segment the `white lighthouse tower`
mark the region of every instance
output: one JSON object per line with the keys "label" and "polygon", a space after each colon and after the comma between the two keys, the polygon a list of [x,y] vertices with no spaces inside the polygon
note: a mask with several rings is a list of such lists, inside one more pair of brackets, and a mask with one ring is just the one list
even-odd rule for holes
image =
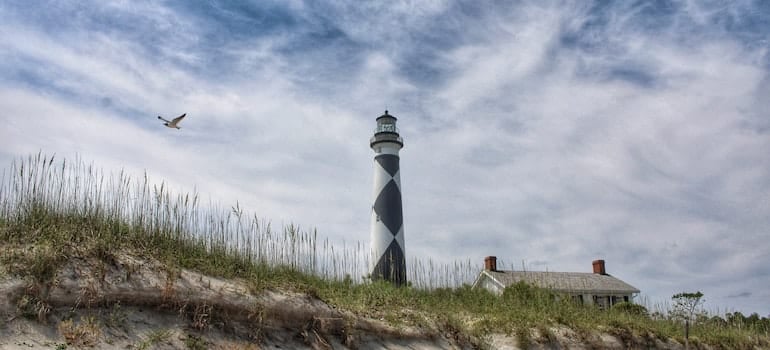
{"label": "white lighthouse tower", "polygon": [[403,146],[403,140],[400,136],[396,124],[397,119],[386,111],[376,119],[377,125],[374,135],[370,140],[370,147],[375,151],[374,164],[374,182],[373,195],[374,201],[371,214],[371,276],[373,280],[386,280],[400,286],[406,284],[406,263],[404,245],[404,235],[401,188],[399,165],[399,151]]}

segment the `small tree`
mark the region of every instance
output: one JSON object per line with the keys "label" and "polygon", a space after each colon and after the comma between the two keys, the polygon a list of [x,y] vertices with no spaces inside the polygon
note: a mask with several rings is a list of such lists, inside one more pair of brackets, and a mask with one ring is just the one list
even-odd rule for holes
{"label": "small tree", "polygon": [[695,320],[696,313],[705,301],[703,298],[703,293],[699,291],[692,293],[683,292],[673,295],[674,305],[673,316],[676,318],[684,319],[685,323],[685,349],[689,348],[689,325],[691,320]]}

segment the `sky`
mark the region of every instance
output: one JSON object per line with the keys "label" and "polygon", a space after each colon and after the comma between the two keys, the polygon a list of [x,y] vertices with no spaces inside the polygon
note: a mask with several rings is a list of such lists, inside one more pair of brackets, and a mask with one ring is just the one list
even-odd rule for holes
{"label": "sky", "polygon": [[[332,241],[368,243],[374,167],[368,141],[384,109],[396,116],[405,147],[400,151],[406,258],[440,262],[471,261],[482,268],[484,256],[493,255],[515,269],[591,272],[593,259],[604,259],[611,274],[641,290],[641,298],[651,304],[666,303],[677,292],[703,291],[706,309],[719,313],[738,311],[770,316],[770,2],[764,1],[307,1],[291,0],[269,1],[76,1],[0,0],[0,163],[4,169],[15,159],[40,152],[91,161],[106,171],[144,172],[182,192],[192,190],[227,205],[233,203],[275,224],[296,224]],[[180,130],[165,128],[155,116],[173,117],[187,112]]]}

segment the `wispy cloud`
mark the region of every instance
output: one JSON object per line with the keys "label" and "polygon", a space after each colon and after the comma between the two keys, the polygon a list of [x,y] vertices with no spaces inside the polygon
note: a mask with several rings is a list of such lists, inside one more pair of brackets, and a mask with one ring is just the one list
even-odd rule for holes
{"label": "wispy cloud", "polygon": [[746,298],[751,296],[752,294],[753,293],[749,292],[743,291],[745,292],[736,293],[738,294],[729,295],[728,298]]}

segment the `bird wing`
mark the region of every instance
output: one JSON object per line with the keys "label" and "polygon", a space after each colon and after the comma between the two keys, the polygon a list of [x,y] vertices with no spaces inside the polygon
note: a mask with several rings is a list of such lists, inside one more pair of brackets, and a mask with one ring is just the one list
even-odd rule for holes
{"label": "bird wing", "polygon": [[186,113],[185,113],[181,115],[180,116],[173,119],[172,122],[174,124],[176,124],[182,120],[186,115]]}

